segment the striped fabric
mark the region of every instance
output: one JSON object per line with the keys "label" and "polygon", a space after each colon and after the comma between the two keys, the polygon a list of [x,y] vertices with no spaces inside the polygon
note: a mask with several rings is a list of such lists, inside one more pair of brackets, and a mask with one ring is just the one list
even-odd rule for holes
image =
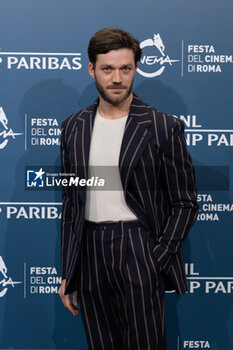
{"label": "striped fabric", "polygon": [[[127,205],[135,214],[145,229],[151,232],[154,237],[153,255],[155,260],[161,267],[165,275],[165,284],[166,290],[176,290],[179,295],[188,290],[182,253],[182,243],[186,237],[197,217],[198,209],[194,170],[191,158],[187,150],[184,134],[184,123],[172,116],[162,113],[141,101],[138,97],[134,95],[124,132],[119,159],[119,169]],[[66,279],[66,293],[72,293],[77,287],[77,267],[80,253],[79,249],[83,234],[85,199],[85,188],[81,187],[63,187],[63,201],[61,227],[61,247],[62,277]],[[88,162],[91,136],[98,100],[85,109],[66,118],[62,124],[61,133],[61,150],[62,172],[73,173],[80,178],[88,178]]]}
{"label": "striped fabric", "polygon": [[81,313],[89,348],[93,350],[99,349],[156,350],[167,350],[164,325],[164,284],[163,277],[158,268],[154,263],[152,250],[154,243],[154,236],[146,230],[139,221],[123,222],[115,223],[108,223],[98,224],[85,222],[83,232],[84,233],[81,248],[80,265],[78,265],[78,284]]}

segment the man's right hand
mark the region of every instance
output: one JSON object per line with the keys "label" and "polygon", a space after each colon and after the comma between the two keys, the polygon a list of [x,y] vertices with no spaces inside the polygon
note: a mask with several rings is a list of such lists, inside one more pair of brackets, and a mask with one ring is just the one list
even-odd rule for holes
{"label": "man's right hand", "polygon": [[67,308],[74,316],[78,316],[80,311],[80,310],[76,308],[78,304],[78,297],[77,292],[76,290],[73,294],[73,298],[72,299],[73,303],[71,303],[70,296],[70,294],[65,295],[64,293],[65,291],[66,279],[63,279],[62,282],[61,286],[59,290],[59,295],[66,309]]}

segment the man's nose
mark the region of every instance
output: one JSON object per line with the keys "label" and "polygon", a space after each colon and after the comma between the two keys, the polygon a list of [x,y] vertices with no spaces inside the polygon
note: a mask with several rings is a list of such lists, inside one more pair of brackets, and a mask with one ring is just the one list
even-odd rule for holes
{"label": "man's nose", "polygon": [[122,79],[121,77],[121,73],[120,70],[116,69],[115,69],[113,73],[112,79],[113,83],[121,83]]}

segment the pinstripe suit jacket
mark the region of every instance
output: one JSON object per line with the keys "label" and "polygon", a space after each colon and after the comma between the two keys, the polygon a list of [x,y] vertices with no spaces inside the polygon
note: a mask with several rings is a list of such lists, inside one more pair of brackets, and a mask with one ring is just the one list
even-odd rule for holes
{"label": "pinstripe suit jacket", "polygon": [[[179,295],[188,290],[182,253],[182,243],[196,219],[198,210],[196,198],[195,176],[191,158],[187,150],[184,135],[184,123],[172,116],[162,113],[141,101],[138,97],[134,94],[124,132],[119,159],[119,169],[126,202],[144,226],[154,234],[155,244],[153,251],[155,263],[162,266],[165,282],[166,290],[176,290]],[[85,188],[75,187],[63,187],[62,196],[63,201],[61,225],[61,252],[62,278],[66,278],[66,288],[65,293],[72,293],[77,287],[77,270],[84,219],[85,201]],[[87,179],[90,142],[98,100],[90,106],[70,116],[63,121],[61,131],[61,151],[62,173],[75,173],[77,177]]]}

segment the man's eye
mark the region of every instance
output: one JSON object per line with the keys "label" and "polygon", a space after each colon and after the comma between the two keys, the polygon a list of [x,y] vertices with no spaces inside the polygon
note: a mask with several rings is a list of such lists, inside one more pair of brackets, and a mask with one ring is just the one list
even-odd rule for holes
{"label": "man's eye", "polygon": [[107,72],[109,72],[111,69],[108,67],[104,67],[103,70]]}
{"label": "man's eye", "polygon": [[127,66],[123,68],[123,71],[126,72],[130,71],[130,67],[127,67]]}

